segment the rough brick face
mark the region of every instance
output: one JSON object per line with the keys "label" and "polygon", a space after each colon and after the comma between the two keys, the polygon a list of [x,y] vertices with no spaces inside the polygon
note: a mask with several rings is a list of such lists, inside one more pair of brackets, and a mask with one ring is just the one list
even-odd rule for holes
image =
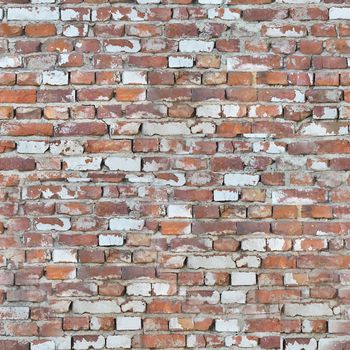
{"label": "rough brick face", "polygon": [[350,146],[349,131],[350,109],[350,0],[0,0],[0,350],[177,349],[201,349],[344,350],[350,348]]}

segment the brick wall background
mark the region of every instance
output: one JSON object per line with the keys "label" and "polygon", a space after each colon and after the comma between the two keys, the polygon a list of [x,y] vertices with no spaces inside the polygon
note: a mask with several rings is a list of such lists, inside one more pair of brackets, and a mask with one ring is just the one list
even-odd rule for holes
{"label": "brick wall background", "polygon": [[349,138],[350,96],[350,0],[225,0],[35,0],[0,0],[0,170],[0,350],[13,350],[226,348],[235,349],[342,350],[350,347],[350,235],[350,142]]}

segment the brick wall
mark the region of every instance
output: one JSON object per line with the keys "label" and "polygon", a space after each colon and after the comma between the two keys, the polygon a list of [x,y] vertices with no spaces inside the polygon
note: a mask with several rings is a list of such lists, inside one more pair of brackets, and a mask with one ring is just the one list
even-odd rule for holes
{"label": "brick wall", "polygon": [[0,350],[16,350],[222,348],[236,349],[341,350],[350,347],[350,219],[350,143],[349,136],[350,100],[350,0],[39,0],[0,0],[0,199]]}

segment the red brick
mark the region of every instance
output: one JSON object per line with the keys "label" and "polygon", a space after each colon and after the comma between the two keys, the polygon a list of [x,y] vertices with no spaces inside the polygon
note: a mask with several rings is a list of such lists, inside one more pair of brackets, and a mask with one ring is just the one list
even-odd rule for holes
{"label": "red brick", "polygon": [[0,36],[3,37],[14,37],[19,36],[22,34],[23,30],[22,26],[5,23],[1,23],[0,26]]}
{"label": "red brick", "polygon": [[12,170],[27,171],[34,170],[36,167],[35,160],[33,159],[22,158],[16,157],[18,158],[1,158],[0,161],[0,169],[3,170]]}
{"label": "red brick", "polygon": [[180,348],[185,346],[185,337],[184,335],[176,334],[160,334],[156,335],[143,335],[138,337],[135,342],[137,347],[142,346],[140,347],[153,348],[164,348],[171,347]]}
{"label": "red brick", "polygon": [[0,103],[29,103],[31,104],[36,102],[36,90],[28,90],[30,89],[22,90],[11,90],[1,89],[0,92]]}
{"label": "red brick", "polygon": [[42,23],[38,24],[34,23],[30,23],[25,26],[25,32],[28,37],[43,37],[54,36],[56,33],[56,28],[55,24],[51,23]]}

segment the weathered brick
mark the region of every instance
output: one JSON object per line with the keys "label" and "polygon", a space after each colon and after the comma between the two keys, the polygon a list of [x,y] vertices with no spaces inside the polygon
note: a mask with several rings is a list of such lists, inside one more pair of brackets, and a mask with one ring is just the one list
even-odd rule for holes
{"label": "weathered brick", "polygon": [[44,7],[34,6],[31,8],[23,8],[13,7],[9,8],[7,16],[8,20],[18,20],[29,21],[35,18],[36,21],[51,21],[59,19],[59,7]]}
{"label": "weathered brick", "polygon": [[35,160],[33,159],[15,157],[17,158],[1,158],[0,161],[0,169],[4,171],[5,170],[11,170],[26,171],[35,170],[36,166]]}
{"label": "weathered brick", "polygon": [[349,107],[350,95],[349,55],[350,11],[345,0],[313,0],[137,0],[134,4],[102,0],[32,0],[0,0],[0,104],[0,154],[0,199],[0,315],[0,347],[9,350],[190,348],[345,349],[349,342],[346,303],[350,300],[348,247],[350,183]]}
{"label": "weathered brick", "polygon": [[24,89],[18,90],[11,90],[1,89],[0,92],[0,102],[3,103],[35,103],[36,101],[36,90],[26,89],[25,91]]}

